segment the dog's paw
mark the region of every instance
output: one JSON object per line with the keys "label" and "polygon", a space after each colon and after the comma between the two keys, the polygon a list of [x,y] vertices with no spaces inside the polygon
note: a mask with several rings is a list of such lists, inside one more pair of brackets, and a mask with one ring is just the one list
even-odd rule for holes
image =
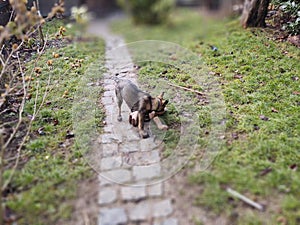
{"label": "dog's paw", "polygon": [[135,127],[139,126],[138,125],[138,111],[137,111],[130,113],[129,118],[129,123]]}
{"label": "dog's paw", "polygon": [[149,136],[149,134],[145,131],[141,130],[143,131],[139,131],[140,137],[143,138],[148,138]]}
{"label": "dog's paw", "polygon": [[153,112],[149,113],[149,118],[152,119],[156,116],[156,112],[155,111],[151,111]]}
{"label": "dog's paw", "polygon": [[119,115],[117,119],[120,123],[122,121],[122,117],[120,116]]}

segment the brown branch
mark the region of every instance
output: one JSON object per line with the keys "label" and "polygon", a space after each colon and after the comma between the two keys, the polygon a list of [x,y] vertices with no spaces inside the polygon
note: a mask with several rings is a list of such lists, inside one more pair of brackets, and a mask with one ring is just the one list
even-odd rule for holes
{"label": "brown branch", "polygon": [[20,103],[18,122],[16,126],[15,128],[14,126],[13,132],[8,139],[4,144],[4,149],[6,149],[12,140],[15,136],[23,120],[22,117],[23,112],[25,105],[27,92],[26,85],[25,77],[22,69],[21,64],[18,53],[17,55],[19,64],[20,64],[20,69],[22,77],[23,89],[24,92],[21,104]]}
{"label": "brown branch", "polygon": [[[40,35],[40,40],[43,46],[45,42],[43,33],[41,25],[39,25],[38,27],[39,37]],[[37,11],[39,16],[41,16],[40,10],[39,7],[39,0],[33,2],[34,7],[36,7]]]}
{"label": "brown branch", "polygon": [[174,87],[182,89],[188,91],[201,95],[206,95],[204,93],[196,90],[181,86],[170,83],[168,83],[169,85]]}
{"label": "brown branch", "polygon": [[[7,187],[11,181],[19,164],[21,154],[21,150],[22,148],[25,144],[27,140],[28,135],[29,136],[32,125],[33,122],[39,112],[45,101],[49,90],[48,89],[51,80],[51,76],[49,74],[49,77],[44,95],[43,96],[42,102],[40,104],[38,108],[37,106],[38,102],[39,88],[37,88],[34,105],[34,109],[32,117],[28,125],[26,134],[25,135],[22,139],[22,141],[19,145],[17,152],[16,160],[9,177],[8,178],[4,184],[2,185],[1,190],[4,191]],[[18,60],[23,81],[24,94],[22,102],[19,113],[19,121],[16,127],[19,128],[19,123],[21,119],[22,122],[22,114],[24,109],[26,98],[27,92],[24,74],[22,69],[21,67],[21,63],[19,58],[18,56]],[[4,146],[4,150],[6,149],[8,145],[14,137],[18,129],[15,128],[13,133],[5,144]],[[36,61],[41,58],[40,57],[43,53],[46,45],[46,41],[40,53],[39,52],[39,57],[37,57]],[[31,74],[34,73],[32,69]]]}
{"label": "brown branch", "polygon": [[21,42],[15,50],[11,51],[9,55],[4,63],[4,65],[2,65],[2,69],[0,75],[0,81],[3,75],[6,70],[7,66],[9,65],[9,61],[10,61],[13,55],[13,53],[17,52],[21,47],[22,45],[23,47],[24,41],[23,39]]}

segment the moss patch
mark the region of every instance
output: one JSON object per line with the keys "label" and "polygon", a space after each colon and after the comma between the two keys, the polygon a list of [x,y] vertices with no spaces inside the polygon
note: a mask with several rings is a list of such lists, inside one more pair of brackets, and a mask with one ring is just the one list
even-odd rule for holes
{"label": "moss patch", "polygon": [[[205,20],[196,13],[184,10],[177,10],[171,26],[132,26],[129,21],[124,21],[113,24],[114,31],[124,34],[129,42],[151,39],[170,41],[180,44],[202,57],[210,73],[209,74],[217,79],[222,89],[226,104],[226,132],[224,138],[226,143],[222,145],[220,153],[207,172],[194,172],[189,179],[190,185],[203,185],[204,191],[195,197],[195,204],[219,215],[225,215],[227,219],[231,220],[230,213],[235,210],[240,215],[235,223],[240,224],[262,224],[269,223],[274,224],[283,220],[290,224],[298,224],[300,217],[299,208],[294,200],[299,199],[300,175],[299,171],[300,149],[299,135],[300,127],[300,105],[299,96],[300,50],[288,44],[273,41],[271,36],[262,29],[242,29],[237,20]],[[157,77],[166,79],[177,84],[197,88],[191,76],[171,69],[164,74],[160,73],[166,70],[162,64],[144,64],[140,70],[141,80],[146,76],[152,76],[154,70]],[[224,189],[228,186],[259,202],[266,203],[266,211],[263,215],[255,211],[249,212],[246,206],[227,194]],[[198,103],[199,117],[202,130],[199,135],[205,140],[206,130],[210,122],[204,107]],[[195,155],[192,160],[196,165],[202,159]],[[273,206],[276,205],[276,211]]]}

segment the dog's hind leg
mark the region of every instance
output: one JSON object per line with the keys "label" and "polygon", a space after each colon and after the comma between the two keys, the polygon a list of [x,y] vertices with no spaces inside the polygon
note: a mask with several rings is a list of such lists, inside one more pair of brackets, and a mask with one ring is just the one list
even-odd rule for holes
{"label": "dog's hind leg", "polygon": [[120,121],[122,121],[121,111],[121,107],[123,102],[123,98],[119,90],[117,88],[115,91],[117,100],[118,108],[118,116],[117,120]]}

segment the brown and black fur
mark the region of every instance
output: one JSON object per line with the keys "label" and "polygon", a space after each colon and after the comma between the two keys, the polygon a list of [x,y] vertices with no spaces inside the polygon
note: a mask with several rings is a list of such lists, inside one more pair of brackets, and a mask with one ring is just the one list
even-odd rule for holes
{"label": "brown and black fur", "polygon": [[167,127],[162,125],[158,118],[154,118],[158,115],[164,114],[165,108],[166,104],[167,106],[168,100],[163,100],[163,94],[157,97],[153,97],[148,93],[141,90],[134,84],[130,81],[125,79],[115,79],[116,85],[115,91],[117,99],[118,109],[119,107],[118,117],[118,121],[122,121],[121,110],[121,106],[124,100],[130,109],[132,113],[137,112],[134,120],[137,120],[132,123],[134,126],[137,125],[139,129],[139,133],[142,138],[146,138],[150,135],[144,130],[144,122],[153,118],[154,121],[160,123],[160,126],[157,126],[161,129],[166,129]]}

